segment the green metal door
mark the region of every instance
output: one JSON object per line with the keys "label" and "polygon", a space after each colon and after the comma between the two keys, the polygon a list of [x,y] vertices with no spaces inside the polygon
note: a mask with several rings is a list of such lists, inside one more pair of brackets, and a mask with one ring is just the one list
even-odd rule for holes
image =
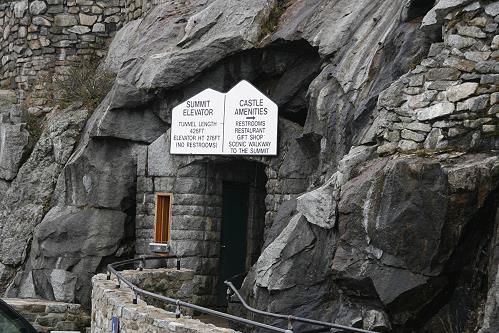
{"label": "green metal door", "polygon": [[226,306],[226,288],[222,281],[235,275],[245,272],[247,227],[249,186],[247,184],[231,182],[223,182],[223,196],[222,219],[221,238],[220,261],[220,275],[218,295],[218,300],[219,306]]}

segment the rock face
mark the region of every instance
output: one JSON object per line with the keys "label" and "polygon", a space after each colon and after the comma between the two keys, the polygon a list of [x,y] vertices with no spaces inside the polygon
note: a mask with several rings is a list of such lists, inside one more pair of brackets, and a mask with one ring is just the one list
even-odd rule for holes
{"label": "rock face", "polygon": [[0,123],[0,178],[7,181],[11,181],[16,175],[22,162],[22,158],[26,151],[28,144],[29,134],[24,124],[12,124],[9,122]]}
{"label": "rock face", "polygon": [[[85,123],[88,111],[80,109],[68,109],[61,112],[55,112],[49,116],[44,130],[29,157],[19,170],[16,177],[11,183],[7,191],[3,192],[0,201],[0,212],[2,246],[0,260],[2,262],[3,274],[14,274],[17,268],[24,263],[33,233],[33,229],[41,220],[50,207],[56,181],[64,165],[70,157],[77,139]],[[5,290],[6,285],[1,288]]]}
{"label": "rock face", "polygon": [[[112,90],[87,121],[87,111],[72,109],[50,115],[42,135],[26,162],[0,185],[6,192],[0,199],[0,282],[8,294],[80,302],[89,307],[90,275],[103,269],[110,260],[146,253],[154,228],[154,193],[174,192],[171,246],[194,272],[198,302],[214,305],[219,271],[222,181],[244,181],[251,185],[254,204],[251,219],[261,232],[247,242],[252,246],[247,262],[248,271],[240,291],[252,306],[265,310],[304,316],[372,330],[400,332],[440,332],[477,330],[483,333],[497,331],[497,219],[499,174],[498,139],[498,23],[497,2],[447,1],[392,1],[240,0],[169,1],[153,6],[148,13],[119,30],[101,67],[118,74]],[[181,156],[169,155],[169,127],[172,107],[208,87],[225,92],[241,79],[249,80],[279,105],[279,154],[274,157],[243,157]],[[79,33],[97,25],[87,12],[78,14]],[[45,10],[34,2],[30,6],[18,5],[16,15]],[[15,161],[23,153],[22,140],[9,155]],[[68,17],[58,17],[58,25],[73,25]],[[230,311],[243,313],[241,308],[231,304]]]}

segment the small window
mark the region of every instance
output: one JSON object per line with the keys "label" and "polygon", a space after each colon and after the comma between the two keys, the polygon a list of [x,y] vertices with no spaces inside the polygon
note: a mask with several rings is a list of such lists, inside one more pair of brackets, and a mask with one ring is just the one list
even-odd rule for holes
{"label": "small window", "polygon": [[168,243],[170,236],[170,229],[171,211],[172,199],[173,197],[171,193],[156,193],[156,200],[155,223],[155,234],[154,243]]}

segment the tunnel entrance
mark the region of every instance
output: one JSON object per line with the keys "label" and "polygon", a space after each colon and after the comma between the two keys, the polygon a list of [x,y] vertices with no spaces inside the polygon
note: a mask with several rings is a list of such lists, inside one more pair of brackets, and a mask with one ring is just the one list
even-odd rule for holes
{"label": "tunnel entrance", "polygon": [[263,164],[249,161],[234,161],[216,165],[218,180],[222,196],[220,234],[220,243],[217,291],[217,307],[224,309],[227,305],[226,294],[226,287],[223,282],[228,279],[233,278],[233,282],[237,285],[241,284],[247,272],[256,261],[261,252],[265,222],[265,198],[266,194],[265,187],[267,179]]}
{"label": "tunnel entrance", "polygon": [[[221,232],[220,255],[220,281],[224,281],[245,271],[246,251],[248,204],[249,189],[248,184],[232,182],[223,182],[223,189],[222,226]],[[221,282],[218,287],[223,290],[218,290],[219,306],[225,305],[223,297],[225,289]]]}

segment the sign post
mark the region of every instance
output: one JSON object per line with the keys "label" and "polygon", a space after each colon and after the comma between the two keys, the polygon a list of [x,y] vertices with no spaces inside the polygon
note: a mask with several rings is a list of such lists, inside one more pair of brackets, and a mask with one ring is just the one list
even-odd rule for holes
{"label": "sign post", "polygon": [[277,154],[277,140],[278,108],[276,104],[248,82],[243,80],[236,85],[226,95],[211,89],[207,89],[198,94],[174,108],[172,112],[171,142],[170,153],[175,154],[231,155],[267,155],[272,156]]}

